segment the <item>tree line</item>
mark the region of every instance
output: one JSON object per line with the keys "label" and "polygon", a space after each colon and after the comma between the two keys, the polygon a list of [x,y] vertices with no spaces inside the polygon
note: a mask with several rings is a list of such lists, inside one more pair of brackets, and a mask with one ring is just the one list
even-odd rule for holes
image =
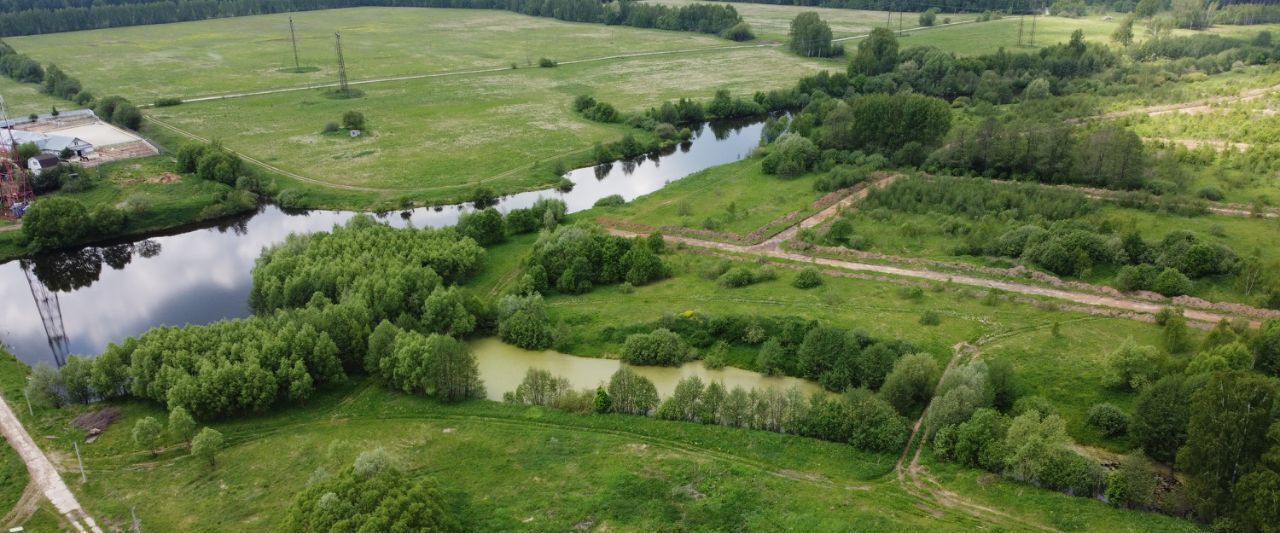
{"label": "tree line", "polygon": [[15,36],[177,22],[243,16],[367,6],[482,9],[494,9],[575,22],[588,22],[644,28],[732,35],[731,29],[743,22],[735,9],[730,5],[692,4],[678,7],[621,0],[613,3],[602,3],[592,0],[236,0],[189,0],[143,1],[42,4],[8,3],[0,13],[0,36]]}

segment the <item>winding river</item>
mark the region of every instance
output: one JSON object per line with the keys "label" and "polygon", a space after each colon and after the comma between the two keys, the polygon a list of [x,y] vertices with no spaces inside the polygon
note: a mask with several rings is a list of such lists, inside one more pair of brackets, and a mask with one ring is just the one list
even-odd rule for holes
{"label": "winding river", "polygon": [[[200,227],[135,240],[0,264],[0,339],[21,361],[59,363],[65,354],[98,354],[108,344],[162,325],[205,324],[222,319],[247,316],[252,267],[262,248],[281,241],[289,234],[322,231],[353,218],[356,212],[317,210],[297,213],[266,205],[256,213]],[[634,160],[573,170],[566,175],[576,186],[570,191],[540,190],[503,197],[496,207],[503,212],[528,206],[542,196],[564,199],[571,213],[588,209],[599,199],[617,193],[629,201],[699,171],[745,158],[758,144],[763,126],[762,121],[705,123],[689,142]],[[476,353],[491,396],[514,389],[528,367],[537,366],[571,379],[575,386],[592,387],[617,369],[618,361],[582,358],[551,352],[525,353],[495,341],[478,341]],[[696,362],[677,369],[644,369],[665,397],[682,376],[695,375],[722,381],[728,386],[802,386],[807,393],[817,387],[803,381],[769,378],[738,369],[707,370]],[[470,205],[456,205],[377,215],[392,226],[439,227],[453,224]]]}

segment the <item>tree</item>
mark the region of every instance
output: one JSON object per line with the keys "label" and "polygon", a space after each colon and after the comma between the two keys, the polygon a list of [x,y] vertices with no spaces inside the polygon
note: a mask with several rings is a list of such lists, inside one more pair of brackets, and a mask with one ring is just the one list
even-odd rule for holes
{"label": "tree", "polygon": [[179,406],[174,408],[169,412],[168,423],[168,432],[171,437],[185,442],[190,450],[193,438],[196,434],[197,424],[185,408]]}
{"label": "tree", "polygon": [[59,409],[63,404],[63,397],[61,393],[63,381],[61,372],[50,367],[45,362],[40,362],[34,368],[24,390],[29,401],[38,406],[45,406]]}
{"label": "tree", "polygon": [[146,417],[137,421],[134,426],[131,433],[134,443],[140,448],[149,451],[153,456],[157,454],[156,446],[164,429],[160,423],[153,417]]}
{"label": "tree", "polygon": [[483,396],[484,391],[474,357],[467,346],[455,338],[434,333],[425,337],[415,332],[405,332],[397,337],[392,358],[382,360],[382,377],[405,392],[416,392],[435,397],[446,402],[455,402],[470,398]]}
{"label": "tree", "polygon": [[1109,503],[1118,507],[1126,507],[1136,509],[1147,509],[1155,499],[1156,477],[1148,460],[1139,453],[1127,455],[1121,459],[1119,468],[1109,474],[1107,478],[1105,495]]}
{"label": "tree", "polygon": [[362,112],[352,110],[348,110],[342,116],[342,122],[343,128],[350,130],[363,130],[366,126],[365,118]]}
{"label": "tree", "polygon": [[86,404],[93,400],[94,394],[91,382],[91,373],[92,363],[90,359],[77,356],[69,356],[60,371],[62,378],[63,389],[69,402]]}
{"label": "tree", "polygon": [[25,167],[27,160],[33,157],[40,155],[42,151],[36,143],[32,142],[28,142],[19,144],[17,154],[19,162]]}
{"label": "tree", "polygon": [[898,451],[906,442],[909,432],[907,419],[899,415],[892,406],[866,389],[851,389],[843,399],[848,404],[849,423],[853,430],[849,443],[855,447],[862,450],[888,453]]}
{"label": "tree", "polygon": [[1172,267],[1167,267],[1156,276],[1152,283],[1152,290],[1165,296],[1178,296],[1188,294],[1192,289],[1192,281],[1185,275],[1177,269]]}
{"label": "tree", "polygon": [[477,321],[476,317],[467,310],[464,299],[464,294],[456,286],[452,286],[447,289],[438,285],[427,298],[423,307],[423,314],[420,323],[423,328],[430,332],[461,338],[467,336],[476,329]]}
{"label": "tree", "polygon": [[656,388],[650,380],[637,374],[629,368],[624,366],[617,371],[611,376],[607,389],[607,394],[610,399],[612,410],[617,413],[640,415],[647,415],[658,403],[658,396]]}
{"label": "tree", "polygon": [[215,466],[216,454],[221,450],[224,440],[223,435],[219,432],[210,428],[205,427],[191,440],[190,449],[193,456],[207,460],[210,466]]}
{"label": "tree", "polygon": [[1152,346],[1139,346],[1131,340],[1127,340],[1118,348],[1107,357],[1107,366],[1110,371],[1110,378],[1111,383],[1131,390],[1138,391],[1157,380],[1163,374],[1165,362],[1165,356],[1156,348]]}
{"label": "tree", "polygon": [[[660,250],[661,246],[655,244],[654,240],[651,238],[646,241],[633,244],[622,258],[622,264],[627,268],[624,280],[634,286],[642,286],[669,276],[670,272],[668,268],[657,255],[656,246]],[[654,233],[660,237],[657,242],[661,242],[661,235]]]}
{"label": "tree", "polygon": [[599,414],[605,414],[611,412],[612,408],[612,402],[610,397],[603,385],[599,385],[596,390],[593,405],[594,411]]}
{"label": "tree", "polygon": [[1280,376],[1280,318],[1270,318],[1264,322],[1254,343],[1255,359],[1254,368],[1260,372],[1274,376]]}
{"label": "tree", "polygon": [[929,403],[940,374],[936,361],[927,354],[921,353],[904,356],[896,362],[891,372],[886,378],[879,392],[881,396],[901,414],[910,415]]}
{"label": "tree", "polygon": [[841,104],[825,117],[820,142],[823,148],[871,151],[891,155],[908,143],[917,142],[924,146],[933,146],[949,131],[951,123],[951,112],[949,104],[942,99],[916,94],[870,94],[854,99],[847,105]]}
{"label": "tree", "polygon": [[87,209],[77,200],[60,196],[40,198],[29,207],[23,218],[22,231],[35,248],[59,248],[78,243],[87,235],[92,226]]}
{"label": "tree", "polygon": [[919,14],[918,21],[920,26],[929,27],[933,26],[935,24],[937,15],[939,11],[937,8],[932,7]]}
{"label": "tree", "polygon": [[1165,463],[1173,463],[1179,448],[1185,443],[1187,426],[1190,416],[1190,398],[1194,388],[1188,384],[1186,378],[1180,375],[1173,375],[1164,378],[1143,389],[1137,398],[1134,415],[1131,422],[1130,432],[1146,454],[1156,460]]}
{"label": "tree", "polygon": [[958,463],[997,472],[1003,470],[1009,452],[1005,440],[1010,424],[1009,418],[991,408],[984,408],[976,411],[970,419],[950,429],[949,438],[943,430],[939,432],[934,444],[943,455]]}
{"label": "tree", "polygon": [[680,335],[664,328],[659,328],[647,334],[636,334],[630,335],[625,339],[621,352],[621,359],[631,364],[644,365],[677,366],[683,363],[690,353],[690,348]]}
{"label": "tree", "polygon": [[1268,447],[1267,432],[1273,420],[1280,386],[1275,379],[1247,372],[1232,371],[1213,373],[1206,384],[1192,395],[1186,445],[1177,453],[1177,466],[1189,475],[1188,492],[1199,515],[1206,520],[1230,514],[1233,509],[1232,491],[1237,482],[1257,464]]}
{"label": "tree", "polygon": [[502,214],[491,206],[482,210],[466,213],[460,217],[455,227],[463,235],[470,237],[482,246],[489,246],[503,242],[506,238],[506,229]]}
{"label": "tree", "polygon": [[1132,44],[1134,37],[1133,29],[1134,19],[1133,15],[1125,18],[1111,35],[1111,40],[1119,44],[1125,48]]}
{"label": "tree", "polygon": [[804,12],[797,15],[791,23],[789,34],[791,50],[796,53],[805,57],[832,57],[834,53],[831,30],[827,23],[821,19],[816,12]]}
{"label": "tree", "polygon": [[1052,96],[1050,82],[1041,76],[1029,82],[1023,92],[1023,98],[1028,101],[1037,100],[1042,100]]}
{"label": "tree", "polygon": [[816,145],[809,139],[793,133],[787,133],[782,135],[772,148],[769,154],[761,161],[762,169],[765,173],[786,177],[794,177],[799,176],[809,171],[817,161],[820,154]]}
{"label": "tree", "polygon": [[1035,481],[1046,471],[1054,453],[1062,449],[1070,440],[1066,433],[1065,422],[1057,415],[1042,416],[1037,412],[1031,411],[1020,415],[1013,419],[1006,435],[1005,444],[1009,452],[1006,463],[1012,478],[1025,481]]}
{"label": "tree", "polygon": [[552,330],[540,293],[526,296],[506,295],[498,303],[499,321],[499,337],[504,341],[522,348],[536,350],[548,348],[552,342]]}
{"label": "tree", "polygon": [[893,71],[898,64],[898,42],[893,32],[887,28],[877,27],[863,40],[858,45],[856,54],[849,67],[849,74],[851,78],[860,74],[866,76],[875,76]]}

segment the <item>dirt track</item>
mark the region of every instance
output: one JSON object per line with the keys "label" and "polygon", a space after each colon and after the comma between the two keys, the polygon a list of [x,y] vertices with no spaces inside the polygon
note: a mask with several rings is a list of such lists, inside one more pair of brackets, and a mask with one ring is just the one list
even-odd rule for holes
{"label": "dirt track", "polygon": [[78,531],[102,532],[93,519],[83,509],[62,479],[53,465],[37,445],[6,402],[0,397],[0,428],[5,438],[21,457],[27,466],[32,484],[38,488],[64,518]]}
{"label": "dirt track", "polygon": [[[1081,304],[1154,315],[1168,304],[1095,294],[953,273],[888,265],[817,257],[785,250],[781,245],[795,236],[800,229],[814,227],[839,213],[841,209],[865,197],[871,187],[883,186],[893,181],[894,175],[867,186],[834,205],[800,222],[757,245],[746,246],[679,236],[665,236],[667,240],[691,246],[740,254],[751,254],[819,265],[838,269],[871,272],[998,290],[1018,294],[1051,298]],[[1208,323],[1215,323],[1224,319],[1232,319],[1233,315],[1197,309],[1184,309],[1184,316],[1191,320]],[[639,233],[609,227],[612,234],[630,237],[640,236]]]}

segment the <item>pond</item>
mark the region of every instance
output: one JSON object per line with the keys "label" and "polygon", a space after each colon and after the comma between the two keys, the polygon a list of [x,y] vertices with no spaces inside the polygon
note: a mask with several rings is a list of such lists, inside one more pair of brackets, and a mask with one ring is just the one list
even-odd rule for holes
{"label": "pond", "polygon": [[[249,316],[248,299],[254,262],[264,247],[280,242],[291,233],[325,231],[356,216],[356,212],[319,210],[291,212],[267,205],[254,214],[210,225],[107,246],[95,246],[0,265],[0,339],[19,359],[33,365],[41,361],[60,364],[66,353],[96,355],[108,344],[162,325],[206,324],[217,320]],[[566,176],[576,184],[572,191],[541,190],[502,197],[496,207],[502,212],[528,206],[542,196],[564,199],[571,213],[589,208],[599,199],[617,193],[629,201],[703,169],[740,160],[759,144],[763,121],[705,123],[690,141],[638,159],[570,171]],[[436,227],[454,224],[461,214],[473,209],[470,205],[452,205],[377,216],[393,226]]]}
{"label": "pond", "polygon": [[554,376],[566,378],[575,389],[592,388],[607,383],[614,372],[625,365],[654,382],[661,399],[670,397],[678,382],[686,377],[697,376],[705,383],[720,382],[728,391],[739,385],[744,389],[775,389],[780,393],[797,386],[805,398],[824,390],[816,383],[792,377],[772,377],[737,368],[708,369],[701,361],[690,362],[678,367],[632,366],[615,359],[599,359],[574,356],[552,351],[531,351],[512,346],[495,339],[483,339],[470,343],[489,399],[501,401],[503,393],[515,391],[529,369],[547,370]]}

